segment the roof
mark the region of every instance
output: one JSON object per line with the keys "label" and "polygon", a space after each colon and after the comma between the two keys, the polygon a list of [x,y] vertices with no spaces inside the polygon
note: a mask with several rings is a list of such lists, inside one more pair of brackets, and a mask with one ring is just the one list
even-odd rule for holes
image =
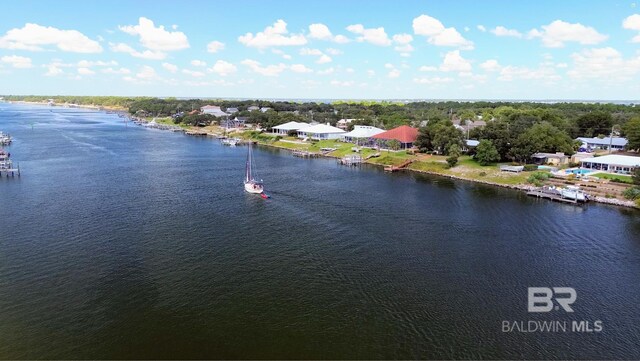
{"label": "roof", "polygon": [[531,156],[533,158],[542,158],[540,159],[549,158],[557,158],[559,159],[567,157],[568,156],[563,153],[548,153],[538,152],[540,153],[536,153]]}
{"label": "roof", "polygon": [[344,137],[359,138],[369,138],[375,135],[385,132],[385,131],[377,127],[360,125],[355,125],[353,130],[343,135]]}
{"label": "roof", "polygon": [[208,105],[204,105],[206,106],[201,107],[201,109],[220,109],[220,106]]}
{"label": "roof", "polygon": [[306,133],[315,134],[328,134],[345,133],[345,131],[339,128],[334,127],[326,124],[319,124],[310,126],[298,130]]}
{"label": "roof", "polygon": [[595,163],[605,164],[612,165],[616,165],[632,167],[636,167],[640,166],[640,157],[620,155],[608,155],[604,156],[596,157],[581,159],[580,162]]}
{"label": "roof", "polygon": [[615,146],[625,146],[628,142],[627,138],[619,137],[613,137],[613,140],[609,137],[599,138],[596,137],[592,138],[580,137],[576,139],[582,141],[583,143],[609,146],[610,143]]}
{"label": "roof", "polygon": [[401,126],[384,132],[373,136],[373,138],[390,140],[393,139],[397,140],[402,143],[413,143],[417,138],[418,133],[418,129],[405,125]]}
{"label": "roof", "polygon": [[272,127],[272,129],[284,130],[288,131],[292,130],[296,130],[308,127],[310,125],[306,123],[292,121]]}
{"label": "roof", "polygon": [[478,140],[474,140],[468,139],[466,140],[465,141],[467,146],[470,147],[474,147],[478,146],[480,142]]}

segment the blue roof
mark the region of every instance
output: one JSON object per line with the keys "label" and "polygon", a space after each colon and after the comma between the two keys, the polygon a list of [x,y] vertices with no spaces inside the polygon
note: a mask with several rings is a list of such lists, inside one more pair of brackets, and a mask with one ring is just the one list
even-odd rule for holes
{"label": "blue roof", "polygon": [[592,138],[580,137],[576,139],[584,143],[608,146],[611,144],[615,146],[625,146],[628,142],[627,138],[619,137],[613,137],[613,140],[609,137],[599,138],[596,137]]}

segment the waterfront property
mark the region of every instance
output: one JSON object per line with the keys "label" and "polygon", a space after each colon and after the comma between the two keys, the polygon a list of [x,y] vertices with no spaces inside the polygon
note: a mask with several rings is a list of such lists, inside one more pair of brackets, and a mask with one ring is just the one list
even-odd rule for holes
{"label": "waterfront property", "polygon": [[639,167],[640,167],[640,157],[620,155],[608,155],[604,156],[581,159],[581,167],[583,168],[599,170],[610,173],[629,174]]}
{"label": "waterfront property", "polygon": [[611,147],[611,150],[623,150],[629,141],[625,138],[621,137],[608,137],[600,138],[596,137],[592,138],[580,137],[575,139],[583,143],[581,147],[588,151],[592,150],[601,149],[607,150]]}
{"label": "waterfront property", "polygon": [[201,106],[200,110],[202,114],[207,114],[212,115],[216,117],[225,117],[229,115],[226,112],[222,111],[220,107],[211,105],[207,105],[202,107]]}
{"label": "waterfront property", "polygon": [[396,128],[375,135],[371,138],[378,140],[378,144],[383,148],[388,148],[389,141],[394,140],[399,141],[401,149],[408,149],[412,147],[417,138],[418,134],[418,129],[405,125],[403,125]]}
{"label": "waterfront property", "polygon": [[272,129],[272,133],[275,134],[285,136],[291,131],[296,131],[309,127],[309,123],[291,121],[286,123],[275,126]]}
{"label": "waterfront property", "polygon": [[570,159],[565,153],[561,152],[555,153],[536,153],[531,156],[535,164],[546,164],[559,165],[568,164]]}
{"label": "waterfront property", "polygon": [[357,143],[361,145],[366,145],[371,144],[374,142],[370,139],[374,136],[385,132],[384,130],[373,126],[355,125],[353,130],[349,132],[342,135],[343,141],[348,142]]}
{"label": "waterfront property", "polygon": [[338,139],[346,132],[343,130],[332,126],[328,124],[318,124],[314,125],[298,130],[298,137],[305,139],[307,138],[315,140]]}

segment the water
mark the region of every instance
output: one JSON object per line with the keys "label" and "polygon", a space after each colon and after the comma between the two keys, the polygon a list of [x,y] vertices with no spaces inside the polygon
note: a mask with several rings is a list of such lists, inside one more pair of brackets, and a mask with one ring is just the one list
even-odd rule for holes
{"label": "water", "polygon": [[594,170],[586,169],[568,169],[564,171],[567,174],[572,174],[583,175],[591,173]]}
{"label": "water", "polygon": [[[16,141],[8,148],[23,170],[20,178],[0,180],[0,359],[51,358],[237,358],[254,359],[523,358],[640,359],[640,217],[636,211],[594,204],[578,207],[529,198],[519,192],[428,176],[400,174],[388,175],[375,168],[349,169],[327,159],[301,160],[283,151],[261,148],[254,151],[256,166],[272,199],[266,200],[243,192],[242,185],[246,147],[224,148],[218,142],[124,124],[118,116],[86,110],[24,106],[0,103],[0,129],[13,135]],[[602,320],[604,328],[601,333],[502,333],[502,320]],[[571,315],[560,310],[545,314],[527,314],[527,287],[575,287],[578,297]]]}

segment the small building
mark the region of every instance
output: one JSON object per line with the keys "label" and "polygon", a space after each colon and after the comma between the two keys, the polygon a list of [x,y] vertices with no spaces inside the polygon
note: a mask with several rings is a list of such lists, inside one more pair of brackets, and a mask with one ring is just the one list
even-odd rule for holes
{"label": "small building", "polygon": [[256,111],[261,109],[257,106],[250,106],[246,109],[249,111]]}
{"label": "small building", "polygon": [[544,165],[544,164],[561,165],[569,163],[570,157],[566,155],[562,152],[557,152],[555,153],[536,153],[531,156],[535,164]]}
{"label": "small building", "polygon": [[629,141],[623,137],[607,137],[601,138],[595,137],[593,138],[579,137],[575,139],[582,142],[582,148],[587,151],[590,151],[598,149],[608,150],[611,145],[611,150],[623,150]]}
{"label": "small building", "polygon": [[328,124],[319,124],[311,126],[298,130],[298,138],[307,138],[317,140],[338,139],[346,132],[343,130],[332,126]]}
{"label": "small building", "polygon": [[272,109],[273,108],[267,107],[263,107],[259,109],[262,113],[266,113],[268,111]]}
{"label": "small building", "polygon": [[371,126],[359,125],[355,125],[353,131],[349,132],[342,135],[342,139],[346,142],[350,142],[357,143],[361,145],[366,145],[373,142],[371,139],[374,136],[378,134],[384,133],[385,131],[379,128]]}
{"label": "small building", "polygon": [[378,140],[378,143],[381,147],[386,148],[390,140],[397,140],[400,144],[400,149],[407,149],[412,147],[417,138],[418,134],[418,129],[405,125],[383,132],[373,136],[372,138]]}
{"label": "small building", "polygon": [[347,130],[348,127],[350,123],[357,119],[341,119],[337,122],[336,126],[341,129],[346,130]]}
{"label": "small building", "polygon": [[466,139],[462,149],[463,152],[468,152],[473,149],[474,149],[479,145],[479,141],[478,140]]}
{"label": "small building", "polygon": [[228,116],[228,114],[221,110],[220,106],[207,105],[202,107],[201,106],[200,110],[202,114],[207,114],[212,115],[216,117],[224,117]]}
{"label": "small building", "polygon": [[309,124],[301,122],[298,122],[292,121],[273,127],[272,128],[272,133],[275,134],[282,135],[286,136],[290,131],[297,131],[304,128],[309,127]]}
{"label": "small building", "polygon": [[582,159],[580,162],[582,168],[599,170],[612,173],[627,174],[632,173],[635,169],[640,167],[640,157],[620,155],[608,155]]}
{"label": "small building", "polygon": [[229,128],[242,128],[246,127],[246,123],[247,119],[246,117],[234,117],[233,119],[229,119],[221,121],[220,124],[222,127]]}
{"label": "small building", "polygon": [[238,108],[232,107],[226,109],[226,113],[231,114],[233,114],[239,112]]}

